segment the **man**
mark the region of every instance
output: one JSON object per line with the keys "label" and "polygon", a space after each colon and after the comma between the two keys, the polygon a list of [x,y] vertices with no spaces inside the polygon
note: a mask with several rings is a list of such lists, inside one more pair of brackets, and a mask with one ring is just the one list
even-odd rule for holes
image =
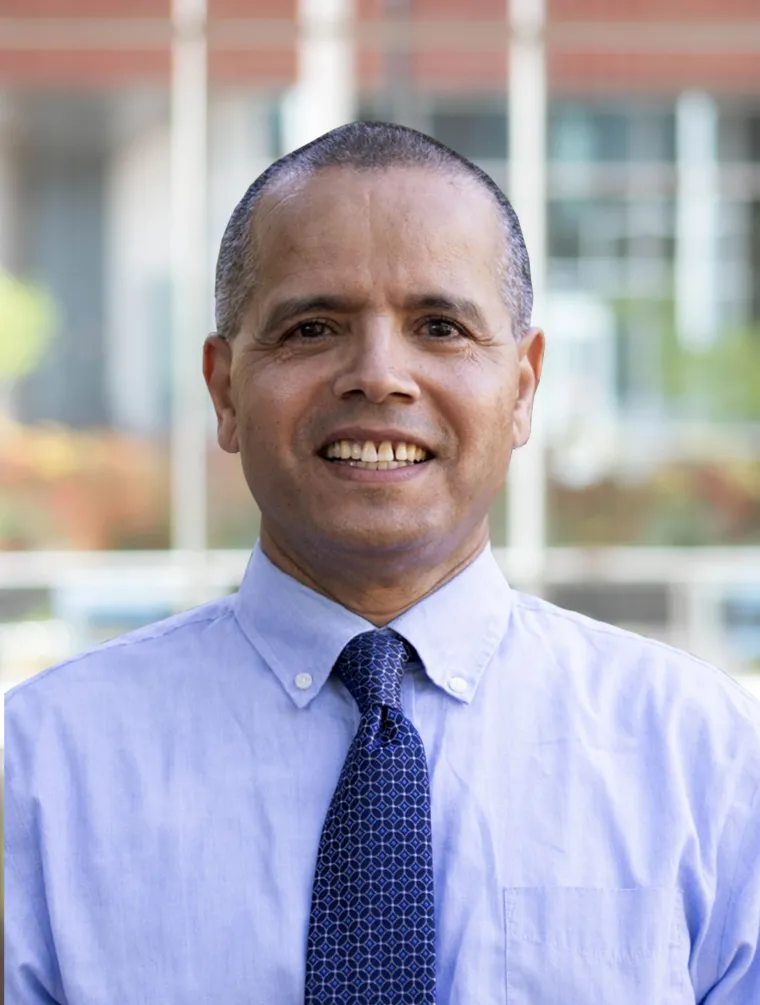
{"label": "man", "polygon": [[379,124],[351,124],[278,161],[248,190],[224,233],[217,274],[217,333],[206,341],[203,362],[223,449],[238,453],[261,514],[261,537],[238,594],[128,635],[36,677],[10,693],[7,709],[7,985],[9,1003],[264,1005],[327,1002],[546,1005],[749,1005],[760,1000],[760,708],[734,681],[693,657],[509,590],[489,550],[487,515],[514,450],[526,444],[544,350],[543,334],[530,326],[530,271],[518,221],[494,182],[456,154],[412,130]]}

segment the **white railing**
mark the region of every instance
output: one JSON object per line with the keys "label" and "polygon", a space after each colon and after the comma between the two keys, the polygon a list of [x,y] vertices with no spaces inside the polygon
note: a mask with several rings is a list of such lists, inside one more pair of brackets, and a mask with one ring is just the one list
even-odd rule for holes
{"label": "white railing", "polygon": [[[547,595],[560,586],[647,584],[664,588],[669,599],[658,625],[624,624],[700,655],[737,675],[757,668],[733,648],[722,617],[722,605],[731,591],[756,589],[760,607],[760,548],[669,549],[665,548],[548,548],[543,554],[539,578],[535,574],[535,555],[515,549],[496,549],[496,557],[514,588],[530,582],[532,590]],[[182,610],[235,589],[244,572],[250,554],[243,550],[210,550],[202,553],[171,551],[113,552],[17,552],[0,554],[0,591],[38,590],[47,593],[45,605],[51,624],[59,625],[50,638],[61,638],[60,648],[76,651],[89,643],[84,630],[88,612],[102,610],[134,612],[150,621],[150,611]],[[5,651],[0,631],[0,673],[5,681],[20,675]],[[44,636],[39,622],[30,622],[29,637]],[[7,624],[2,631],[18,635],[18,617],[15,627]]]}

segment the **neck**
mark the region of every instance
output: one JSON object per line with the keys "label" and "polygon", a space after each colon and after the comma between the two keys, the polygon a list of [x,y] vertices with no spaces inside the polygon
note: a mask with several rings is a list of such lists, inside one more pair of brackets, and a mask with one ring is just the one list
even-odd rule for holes
{"label": "neck", "polygon": [[488,543],[488,524],[484,524],[480,530],[442,560],[426,561],[417,554],[390,557],[361,553],[352,563],[343,552],[332,562],[318,563],[276,540],[262,522],[260,539],[263,552],[274,565],[297,581],[359,615],[377,627],[386,625],[453,578],[479,555]]}

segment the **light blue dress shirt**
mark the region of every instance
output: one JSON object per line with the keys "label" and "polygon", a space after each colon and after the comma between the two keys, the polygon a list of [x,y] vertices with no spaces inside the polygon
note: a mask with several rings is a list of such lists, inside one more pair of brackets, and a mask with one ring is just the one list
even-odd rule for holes
{"label": "light blue dress shirt", "polygon": [[[423,662],[404,677],[403,706],[424,740],[431,774],[440,1005],[758,1005],[760,1001],[760,706],[725,674],[685,654],[510,590],[488,550],[456,578],[392,623],[414,646]],[[45,672],[9,693],[6,715],[6,1001],[11,1005],[302,1005],[312,877],[321,827],[360,714],[331,669],[343,646],[369,623],[282,574],[256,549],[239,593],[139,631]]]}

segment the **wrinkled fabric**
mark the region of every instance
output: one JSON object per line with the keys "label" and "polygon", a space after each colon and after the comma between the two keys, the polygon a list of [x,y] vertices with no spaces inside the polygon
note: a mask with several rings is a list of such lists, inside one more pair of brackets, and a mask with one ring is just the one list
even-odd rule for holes
{"label": "wrinkled fabric", "polygon": [[[391,625],[420,655],[402,679],[402,707],[424,742],[430,775],[437,942],[437,992],[439,1005],[750,1005],[760,999],[760,705],[725,674],[688,655],[510,590],[489,551]],[[321,829],[361,714],[332,667],[349,638],[374,626],[277,571],[257,547],[238,593],[115,640],[21,684],[6,697],[6,1001],[11,1005],[189,1005],[302,1005],[311,889]]]}

